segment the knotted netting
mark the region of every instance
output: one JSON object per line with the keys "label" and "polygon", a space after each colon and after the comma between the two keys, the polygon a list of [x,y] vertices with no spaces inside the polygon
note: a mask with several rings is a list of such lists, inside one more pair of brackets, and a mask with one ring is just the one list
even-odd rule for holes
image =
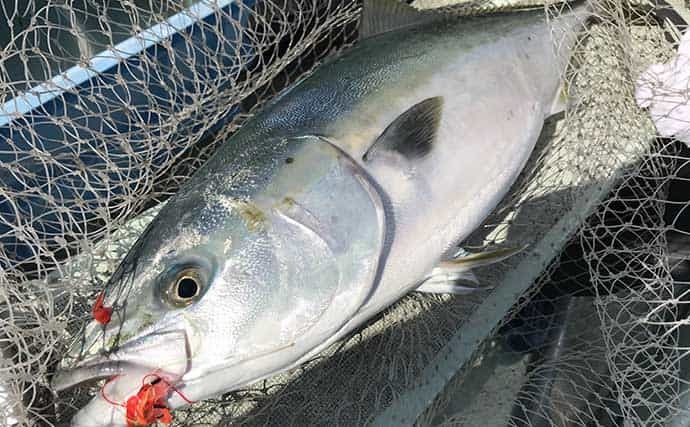
{"label": "knotted netting", "polygon": [[[241,390],[173,412],[177,425],[410,425],[690,425],[688,299],[689,218],[685,209],[690,193],[684,190],[690,152],[681,142],[660,137],[651,118],[634,97],[639,78],[653,64],[669,63],[676,54],[688,6],[596,0],[592,4],[596,18],[581,35],[565,77],[568,105],[565,114],[549,119],[532,158],[510,195],[465,244],[468,249],[493,245],[528,245],[526,250],[505,262],[477,272],[481,283],[492,287],[468,296],[410,294],[360,331],[302,366]],[[48,383],[69,342],[89,318],[95,297],[155,212],[186,178],[261,105],[331,55],[356,42],[360,3],[347,0],[196,1],[176,0],[1,0],[0,67],[0,343],[0,425],[62,425],[102,387],[100,383],[54,394]],[[511,10],[516,2],[469,2],[446,9],[448,13],[472,14]],[[417,7],[448,7],[458,1],[418,0]],[[549,17],[564,13],[568,6],[548,6]],[[679,89],[679,100],[690,96]]]}

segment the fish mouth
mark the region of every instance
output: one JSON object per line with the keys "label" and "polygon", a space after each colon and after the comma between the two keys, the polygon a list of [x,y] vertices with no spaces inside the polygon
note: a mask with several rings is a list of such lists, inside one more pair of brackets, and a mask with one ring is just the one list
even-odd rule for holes
{"label": "fish mouth", "polygon": [[191,367],[191,353],[187,333],[183,330],[174,330],[152,333],[127,343],[111,353],[93,356],[79,360],[73,358],[73,364],[63,363],[51,380],[51,387],[56,391],[62,391],[84,383],[117,376],[121,376],[134,374],[144,376],[148,374],[154,374],[172,383],[177,383]]}
{"label": "fish mouth", "polygon": [[124,375],[129,372],[136,371],[140,371],[146,367],[127,362],[117,361],[103,361],[81,366],[67,370],[59,370],[53,378],[51,382],[52,388],[56,391],[63,391],[69,389],[78,385],[116,376]]}

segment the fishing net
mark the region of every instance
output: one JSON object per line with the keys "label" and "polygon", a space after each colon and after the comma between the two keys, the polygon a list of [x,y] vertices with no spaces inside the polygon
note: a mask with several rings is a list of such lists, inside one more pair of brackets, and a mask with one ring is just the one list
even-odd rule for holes
{"label": "fishing net", "polygon": [[[176,425],[519,425],[690,425],[690,380],[688,315],[690,220],[684,206],[690,201],[684,178],[690,177],[690,150],[678,141],[660,137],[650,117],[635,101],[636,82],[650,65],[671,61],[676,52],[687,5],[634,4],[620,0],[597,0],[592,3],[598,17],[581,36],[565,77],[569,103],[565,114],[549,119],[529,164],[507,198],[464,245],[469,248],[494,245],[529,245],[525,251],[500,264],[476,272],[481,282],[492,288],[467,296],[411,294],[352,336],[300,367],[246,388],[173,412]],[[327,58],[356,41],[360,3],[348,0],[195,1],[175,0],[0,0],[6,30],[0,31],[0,375],[0,425],[62,425],[100,389],[100,383],[55,394],[48,382],[71,340],[91,314],[92,303],[123,256],[166,198],[265,102]],[[446,10],[450,13],[474,14],[514,8],[516,1],[467,2]],[[417,7],[448,7],[457,0],[417,0]],[[564,13],[563,6],[549,6],[549,17]],[[689,97],[681,88],[677,100]]]}

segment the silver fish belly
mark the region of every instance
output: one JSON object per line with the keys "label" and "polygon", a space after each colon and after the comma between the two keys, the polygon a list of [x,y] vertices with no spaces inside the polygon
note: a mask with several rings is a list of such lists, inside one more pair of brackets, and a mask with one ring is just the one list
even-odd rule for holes
{"label": "silver fish belly", "polygon": [[[411,25],[370,37],[278,97],[227,141],[164,207],[123,262],[105,290],[105,303],[114,309],[110,324],[91,323],[67,356],[53,384],[59,390],[87,379],[119,374],[110,389],[123,399],[136,392],[144,371],[156,371],[191,400],[206,399],[298,365],[416,288],[454,247],[476,229],[502,199],[523,168],[558,95],[572,35],[556,51],[552,37],[554,29],[574,32],[584,21],[577,13],[547,24],[543,12],[520,13]],[[98,397],[78,414],[75,424],[122,425],[125,418]],[[173,392],[167,397],[170,408],[186,405],[186,399]]]}

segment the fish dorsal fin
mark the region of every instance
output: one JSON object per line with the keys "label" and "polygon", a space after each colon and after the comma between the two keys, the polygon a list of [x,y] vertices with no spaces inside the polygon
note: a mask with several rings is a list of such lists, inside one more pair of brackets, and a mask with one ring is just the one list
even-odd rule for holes
{"label": "fish dorsal fin", "polygon": [[411,25],[432,21],[439,18],[441,14],[431,11],[421,11],[398,0],[364,0],[359,31],[359,38],[362,39]]}
{"label": "fish dorsal fin", "polygon": [[439,96],[426,99],[414,105],[399,116],[387,127],[366,152],[362,158],[366,161],[372,159],[379,150],[395,151],[410,159],[423,156],[429,153],[436,136],[441,117],[444,98]]}

